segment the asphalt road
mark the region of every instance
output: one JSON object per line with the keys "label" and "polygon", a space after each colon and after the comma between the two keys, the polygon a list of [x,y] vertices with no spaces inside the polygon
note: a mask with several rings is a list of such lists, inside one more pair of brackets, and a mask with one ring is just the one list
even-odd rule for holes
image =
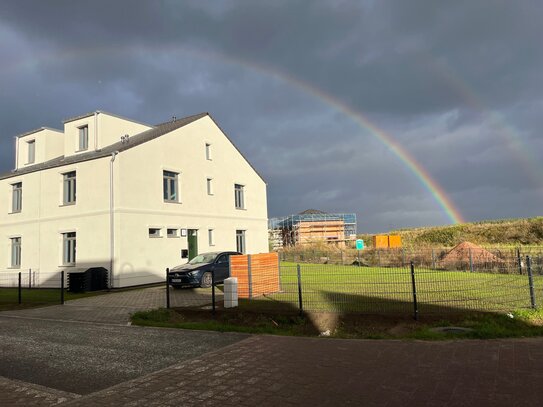
{"label": "asphalt road", "polygon": [[0,376],[15,379],[82,395],[91,393],[152,372],[236,342],[248,336],[242,334],[161,329],[127,326],[17,318],[0,315]]}

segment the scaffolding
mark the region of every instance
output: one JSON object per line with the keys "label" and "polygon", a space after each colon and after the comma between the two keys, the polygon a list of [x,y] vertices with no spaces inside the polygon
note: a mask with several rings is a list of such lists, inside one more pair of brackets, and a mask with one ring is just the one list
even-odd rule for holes
{"label": "scaffolding", "polygon": [[332,244],[345,245],[345,241],[352,241],[356,239],[356,214],[352,213],[325,213],[314,211],[316,212],[302,213],[283,217],[271,218],[268,225],[269,233],[269,239],[274,251],[286,246],[293,246],[314,243],[318,241]]}

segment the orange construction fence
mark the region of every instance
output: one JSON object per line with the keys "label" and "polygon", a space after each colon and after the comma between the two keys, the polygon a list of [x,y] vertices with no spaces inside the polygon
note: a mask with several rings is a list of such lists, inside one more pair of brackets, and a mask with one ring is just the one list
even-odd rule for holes
{"label": "orange construction fence", "polygon": [[401,235],[374,235],[373,238],[373,248],[401,248],[402,246]]}
{"label": "orange construction fence", "polygon": [[262,253],[264,254],[240,255],[230,256],[230,276],[238,278],[238,298],[250,298],[280,291],[279,266],[279,262],[278,253]]}

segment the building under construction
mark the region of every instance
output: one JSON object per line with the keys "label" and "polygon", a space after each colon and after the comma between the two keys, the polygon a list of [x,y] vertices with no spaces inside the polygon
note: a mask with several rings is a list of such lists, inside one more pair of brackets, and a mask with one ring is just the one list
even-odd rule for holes
{"label": "building under construction", "polygon": [[356,238],[356,214],[352,213],[331,214],[316,210],[307,210],[299,214],[278,218],[273,218],[269,220],[269,237],[273,250],[277,250],[282,247],[309,244],[311,243],[322,242],[344,246],[346,241],[354,241]]}

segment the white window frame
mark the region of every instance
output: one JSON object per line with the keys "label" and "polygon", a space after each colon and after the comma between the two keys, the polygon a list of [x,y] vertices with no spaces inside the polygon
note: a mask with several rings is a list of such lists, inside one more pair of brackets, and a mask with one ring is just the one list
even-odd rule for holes
{"label": "white window frame", "polygon": [[76,205],[77,179],[77,172],[74,170],[62,174],[63,186],[62,205],[66,206],[69,205]]}
{"label": "white window frame", "polygon": [[241,253],[245,254],[246,252],[246,230],[236,230],[236,250]]}
{"label": "white window frame", "polygon": [[215,244],[214,229],[208,229],[208,242],[209,246],[214,246]]}
{"label": "white window frame", "polygon": [[[148,230],[148,234],[149,238],[161,238],[162,236],[162,228],[156,227],[149,227]],[[157,231],[157,233],[153,232],[156,231]]]}
{"label": "white window frame", "polygon": [[206,181],[207,195],[214,195],[213,190],[213,178],[207,178]]}
{"label": "white window frame", "polygon": [[78,151],[84,151],[88,150],[88,140],[89,142],[88,133],[88,124],[78,127]]}
{"label": "white window frame", "polygon": [[27,141],[27,164],[31,164],[35,163],[35,145],[36,147],[35,139]]}
{"label": "white window frame", "polygon": [[179,182],[179,174],[180,173],[168,170],[163,170],[163,198],[164,202],[171,203],[180,203]]}
{"label": "white window frame", "polygon": [[10,244],[11,260],[10,268],[17,268],[17,269],[21,267],[22,245],[22,238],[19,236],[15,236],[10,238],[11,246]]}
{"label": "white window frame", "polygon": [[241,184],[234,184],[234,192],[235,204],[235,208],[241,210],[245,209],[245,185]]}
{"label": "white window frame", "polygon": [[75,266],[76,260],[77,235],[75,231],[70,232],[66,232],[62,233],[62,266]]}
{"label": "white window frame", "polygon": [[207,160],[211,161],[212,159],[211,143],[205,143],[205,150],[206,160]]}
{"label": "white window frame", "polygon": [[18,182],[11,184],[12,188],[12,209],[11,213],[20,213],[22,210],[22,182]]}

